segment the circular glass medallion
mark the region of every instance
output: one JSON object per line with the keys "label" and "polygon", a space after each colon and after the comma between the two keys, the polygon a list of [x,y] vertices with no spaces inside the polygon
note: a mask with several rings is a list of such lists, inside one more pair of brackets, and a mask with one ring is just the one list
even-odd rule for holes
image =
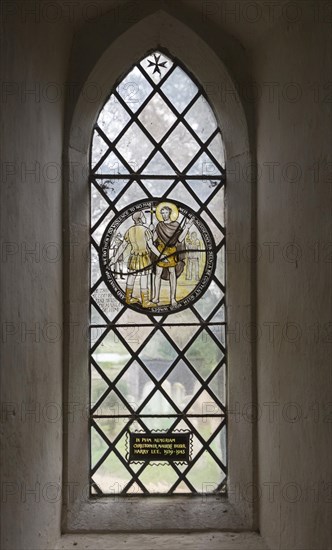
{"label": "circular glass medallion", "polygon": [[110,290],[120,302],[137,310],[155,314],[177,312],[199,299],[207,288],[215,269],[215,245],[210,231],[205,222],[188,207],[178,202],[159,200],[139,201],[121,211],[108,225],[101,240],[100,255],[100,265],[104,280]]}

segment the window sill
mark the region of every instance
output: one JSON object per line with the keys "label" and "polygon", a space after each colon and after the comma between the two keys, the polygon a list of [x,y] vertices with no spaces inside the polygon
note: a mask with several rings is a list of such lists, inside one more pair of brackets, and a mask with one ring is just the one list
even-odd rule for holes
{"label": "window sill", "polygon": [[55,550],[97,550],[111,550],[112,548],[118,550],[136,550],[141,547],[147,550],[160,550],[179,549],[202,550],[203,547],[207,550],[268,550],[268,548],[259,534],[252,532],[233,533],[227,532],[210,531],[208,532],[201,532],[181,534],[150,534],[132,533],[128,534],[82,535],[63,535],[57,545]]}
{"label": "window sill", "polygon": [[251,523],[241,518],[235,509],[225,497],[207,496],[179,496],[170,498],[156,497],[105,498],[90,499],[80,504],[78,509],[75,505],[68,508],[68,523],[65,529],[66,533],[117,532],[138,532],[173,533],[186,531],[188,532],[208,530],[239,531],[249,531],[252,527]]}

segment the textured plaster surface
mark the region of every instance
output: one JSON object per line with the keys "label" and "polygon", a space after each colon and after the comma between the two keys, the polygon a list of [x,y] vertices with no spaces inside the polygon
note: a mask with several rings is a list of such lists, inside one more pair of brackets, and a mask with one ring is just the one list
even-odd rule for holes
{"label": "textured plaster surface", "polygon": [[[18,16],[5,18],[1,36],[2,79],[1,132],[1,235],[2,239],[1,300],[2,353],[1,368],[1,514],[2,548],[12,550],[31,548],[38,549],[54,548],[54,541],[59,532],[61,511],[62,451],[62,246],[61,210],[62,192],[61,169],[64,110],[64,98],[62,85],[65,80],[69,42],[65,27],[61,24],[34,23],[32,15],[26,23]],[[53,82],[57,87],[47,87]]]}
{"label": "textured plaster surface", "polygon": [[[133,535],[65,536],[59,543],[61,506],[62,440],[62,417],[56,412],[62,404],[62,341],[55,332],[62,321],[62,275],[61,256],[54,262],[54,249],[44,247],[49,243],[61,244],[62,181],[56,172],[62,161],[65,94],[38,99],[38,88],[45,90],[50,81],[60,87],[70,80],[75,84],[84,82],[109,41],[156,8],[165,8],[196,31],[225,62],[243,98],[253,150],[257,150],[258,176],[253,208],[257,211],[257,241],[264,253],[252,268],[257,272],[257,325],[257,371],[259,415],[257,455],[259,527],[271,550],[326,550],[331,548],[329,484],[331,480],[331,416],[327,404],[331,399],[331,360],[330,356],[331,282],[330,258],[331,226],[331,104],[330,99],[331,41],[325,2],[292,2],[298,9],[295,23],[278,16],[271,22],[266,2],[256,2],[264,11],[255,24],[242,14],[224,17],[221,2],[191,2],[140,2],[139,13],[133,2],[123,3],[118,19],[114,15],[118,2],[103,2],[110,10],[99,28],[97,20],[69,16],[55,22],[20,11],[26,2],[7,2],[2,25],[2,81],[11,84],[2,100],[1,147],[2,236],[5,243],[13,243],[5,251],[2,280],[2,326],[5,331],[2,340],[2,416],[1,503],[2,545],[5,550],[35,550],[80,548],[155,548],[155,534],[139,540]],[[179,535],[159,535],[159,547],[259,549],[262,542],[255,534],[194,534],[175,539]],[[264,93],[254,100],[246,85],[250,78]],[[220,94],[222,82],[209,82],[209,94]],[[235,267],[240,270],[249,257],[243,252]],[[81,59],[68,75],[69,57]],[[239,498],[250,499],[250,491],[243,487]],[[240,326],[240,344],[249,335]],[[271,181],[270,163],[278,163]],[[37,91],[26,94],[24,84]],[[245,409],[243,423],[251,424]],[[74,101],[67,103],[68,118]],[[271,87],[280,93],[268,96]],[[35,415],[26,413],[34,406]],[[297,86],[285,88],[291,81]],[[247,239],[251,244],[255,231]],[[291,242],[297,246],[284,249]],[[37,174],[26,173],[33,168]]]}
{"label": "textured plaster surface", "polygon": [[196,550],[201,550],[206,547],[210,550],[268,550],[261,537],[255,533],[222,533],[214,531],[206,533],[184,534],[136,534],[124,535],[120,534],[108,535],[91,535],[83,536],[65,535],[57,545],[56,550],[132,550],[143,548],[146,550],[154,550],[157,548],[161,550],[167,550],[171,548],[175,550],[185,549]]}
{"label": "textured plaster surface", "polygon": [[[278,24],[255,52],[255,75],[259,82],[277,82],[275,99],[271,103],[264,94],[257,104],[257,159],[261,174],[258,183],[257,201],[258,245],[263,252],[257,263],[257,324],[261,331],[257,344],[258,393],[262,414],[258,423],[259,445],[259,486],[263,493],[260,502],[260,527],[272,548],[316,550],[331,548],[331,500],[329,493],[331,478],[331,372],[331,259],[328,253],[331,249],[331,100],[326,94],[331,74],[331,37],[327,22],[313,22],[310,2],[301,3],[303,14],[301,22],[291,25]],[[274,177],[266,171],[274,162]],[[310,87],[314,83],[320,91],[313,94]],[[269,259],[267,252],[268,246],[275,250]]]}

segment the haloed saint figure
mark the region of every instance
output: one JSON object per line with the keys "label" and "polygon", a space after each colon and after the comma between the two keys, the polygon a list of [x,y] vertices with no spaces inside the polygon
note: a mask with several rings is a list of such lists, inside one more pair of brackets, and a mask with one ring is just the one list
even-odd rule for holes
{"label": "haloed saint figure", "polygon": [[[204,221],[186,206],[178,202],[152,200],[138,202],[123,210],[109,223],[103,235],[100,256],[100,265],[105,283],[119,301],[133,308],[159,314],[165,311],[177,311],[197,300],[207,287],[214,273],[215,261],[215,247],[212,236]],[[194,253],[196,255],[195,276],[188,278],[188,269]],[[119,266],[121,258],[121,273],[119,278]],[[119,234],[123,236],[123,240],[119,242]],[[195,235],[194,241],[191,235]]]}
{"label": "haloed saint figure", "polygon": [[179,212],[175,204],[171,203],[160,203],[156,209],[156,216],[159,221],[156,226],[154,234],[155,243],[160,254],[166,256],[165,259],[158,261],[155,270],[154,296],[152,302],[158,304],[160,303],[160,299],[161,279],[168,280],[170,287],[170,303],[172,307],[177,304],[176,296],[177,278],[183,273],[185,262],[185,254],[180,255],[180,251],[186,248],[182,245],[193,222],[192,218],[186,218],[183,226],[178,222]]}

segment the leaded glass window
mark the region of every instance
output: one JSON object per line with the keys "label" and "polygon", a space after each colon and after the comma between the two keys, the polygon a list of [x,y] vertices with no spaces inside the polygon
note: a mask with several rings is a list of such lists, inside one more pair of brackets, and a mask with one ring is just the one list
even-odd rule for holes
{"label": "leaded glass window", "polygon": [[224,207],[225,168],[222,138],[214,113],[201,86],[179,61],[166,52],[153,51],[133,66],[117,84],[101,110],[93,131],[90,162],[91,232],[91,406],[90,410],[91,444],[91,495],[98,496],[114,494],[166,494],[226,492],[226,375],[225,322],[225,244]]}

